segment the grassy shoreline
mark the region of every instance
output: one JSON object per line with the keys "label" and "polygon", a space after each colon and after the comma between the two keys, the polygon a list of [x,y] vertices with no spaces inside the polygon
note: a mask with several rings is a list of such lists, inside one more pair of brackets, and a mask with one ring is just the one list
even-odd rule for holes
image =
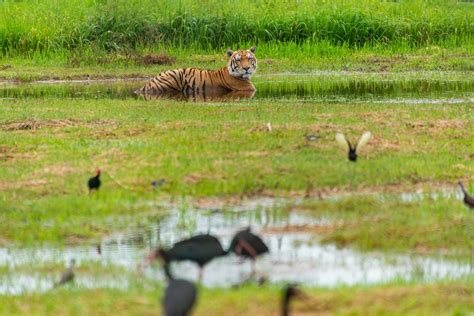
{"label": "grassy shoreline", "polygon": [[[309,73],[316,71],[332,71],[382,73],[394,74],[406,72],[433,71],[451,71],[466,72],[467,79],[474,70],[474,63],[472,56],[474,47],[471,43],[459,47],[445,48],[437,46],[431,46],[420,48],[366,48],[357,50],[341,47],[326,46],[322,44],[301,46],[293,44],[283,44],[278,46],[262,44],[257,49],[257,57],[259,61],[259,66],[256,76],[286,72]],[[192,67],[206,69],[217,69],[226,64],[227,60],[223,51],[214,51],[187,49],[177,49],[162,47],[151,51],[137,52],[130,54],[113,53],[105,54],[98,54],[88,53],[75,56],[53,54],[48,56],[44,56],[40,54],[28,58],[22,57],[0,57],[0,80],[9,80],[26,82],[35,80],[124,78],[151,77],[164,70],[185,67]],[[147,56],[154,56],[172,58],[170,63],[161,65],[141,62]]]}
{"label": "grassy shoreline", "polygon": [[[304,289],[311,299],[305,302],[295,301],[291,308],[297,315],[324,315],[328,314],[349,315],[359,314],[410,315],[470,315],[474,310],[472,280],[420,284],[391,284],[371,286],[344,287],[333,289]],[[9,315],[27,314],[32,315],[58,314],[77,315],[91,314],[100,315],[156,315],[160,310],[160,299],[163,291],[155,285],[143,286],[137,284],[127,291],[108,289],[88,290],[74,289],[62,289],[52,292],[18,296],[0,296],[0,312]],[[279,310],[281,291],[279,287],[274,285],[267,287],[246,286],[239,289],[200,289],[197,305],[192,315],[276,315]]]}

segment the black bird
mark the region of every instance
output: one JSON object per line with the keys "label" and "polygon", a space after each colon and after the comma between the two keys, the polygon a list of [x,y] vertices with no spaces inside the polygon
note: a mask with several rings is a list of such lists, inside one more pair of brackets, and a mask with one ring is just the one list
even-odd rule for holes
{"label": "black bird", "polygon": [[191,310],[196,302],[197,295],[197,291],[196,287],[193,283],[186,280],[178,279],[174,279],[169,270],[169,265],[165,263],[164,267],[165,273],[167,277],[168,285],[165,291],[162,303],[164,311],[164,316],[184,316],[189,315]]}
{"label": "black bird", "polygon": [[306,134],[305,137],[307,141],[316,141],[318,140],[318,136],[314,134]]}
{"label": "black bird", "polygon": [[145,265],[149,265],[155,259],[162,258],[166,265],[173,261],[183,261],[187,260],[195,262],[199,267],[199,280],[202,280],[202,269],[206,264],[215,258],[226,254],[217,238],[209,234],[204,234],[200,235],[197,235],[174,244],[174,246],[167,250],[160,248],[153,251],[145,258]]}
{"label": "black bird", "polygon": [[283,292],[282,303],[282,311],[281,316],[286,316],[290,315],[289,312],[290,302],[293,298],[298,297],[303,299],[307,299],[306,295],[294,285],[290,285],[286,286]]}
{"label": "black bird", "polygon": [[239,231],[233,238],[227,251],[227,253],[232,252],[239,256],[252,259],[252,271],[251,275],[255,275],[255,261],[259,255],[269,252],[269,250],[267,246],[260,237],[254,234],[250,230],[250,228],[246,228],[246,229]]}
{"label": "black bird", "polygon": [[467,205],[469,209],[473,209],[474,207],[474,197],[470,195],[464,187],[461,181],[459,181],[458,184],[460,188],[464,195],[463,202]]}
{"label": "black bird", "polygon": [[96,176],[92,177],[88,180],[88,184],[89,192],[93,191],[94,190],[98,190],[101,184],[100,177],[101,171],[102,170],[98,169],[96,171]]}
{"label": "black bird", "polygon": [[74,273],[73,269],[75,264],[75,259],[71,259],[70,262],[69,267],[65,270],[61,276],[60,280],[56,283],[55,283],[54,287],[57,287],[73,281],[75,276]]}
{"label": "black bird", "polygon": [[166,181],[165,179],[161,178],[160,179],[152,181],[151,183],[152,187],[156,188],[162,186]]}
{"label": "black bird", "polygon": [[354,145],[352,145],[348,139],[341,133],[337,133],[336,136],[336,140],[340,146],[342,148],[346,151],[348,152],[348,157],[350,161],[355,162],[356,162],[357,158],[357,152],[361,152],[360,151],[364,145],[368,142],[371,137],[372,136],[370,132],[365,132],[361,137],[358,142]]}

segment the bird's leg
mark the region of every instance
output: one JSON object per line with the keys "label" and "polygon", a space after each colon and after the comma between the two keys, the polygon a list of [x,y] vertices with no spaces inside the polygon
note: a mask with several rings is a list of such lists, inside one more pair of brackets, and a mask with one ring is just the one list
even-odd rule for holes
{"label": "bird's leg", "polygon": [[201,283],[202,283],[203,273],[203,268],[201,267],[199,267],[198,282]]}
{"label": "bird's leg", "polygon": [[255,260],[251,260],[251,272],[241,283],[241,285],[251,282],[252,279],[255,278],[256,272],[256,264]]}
{"label": "bird's leg", "polygon": [[251,260],[252,264],[251,262],[252,266],[252,269],[251,276],[255,277],[256,273],[256,260],[254,259]]}

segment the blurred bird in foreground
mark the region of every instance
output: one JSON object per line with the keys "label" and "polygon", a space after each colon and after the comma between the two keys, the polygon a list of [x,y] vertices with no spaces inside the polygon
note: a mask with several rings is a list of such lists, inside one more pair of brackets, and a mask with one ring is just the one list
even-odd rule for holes
{"label": "blurred bird in foreground", "polygon": [[188,260],[197,263],[199,267],[199,281],[202,281],[202,271],[204,266],[209,262],[215,258],[226,254],[217,238],[209,234],[203,234],[194,236],[188,239],[183,240],[177,243],[171,248],[167,250],[160,248],[152,251],[145,259],[143,264],[145,267],[151,264],[155,260],[160,258],[163,259],[165,264],[169,264],[173,261],[183,261]]}
{"label": "blurred bird in foreground", "polygon": [[168,285],[165,291],[162,303],[165,316],[185,316],[189,315],[196,301],[197,295],[197,291],[196,287],[193,283],[186,280],[178,279],[174,279],[169,269],[169,265],[165,263],[164,268],[165,274],[167,278]]}
{"label": "blurred bird in foreground", "polygon": [[237,255],[246,258],[250,258],[252,261],[252,271],[251,276],[255,275],[256,269],[255,262],[258,256],[263,254],[269,252],[269,250],[267,246],[260,237],[254,234],[250,230],[250,228],[245,228],[247,229],[242,230],[235,234],[227,251],[228,252],[233,252]]}
{"label": "blurred bird in foreground", "polygon": [[458,184],[464,196],[463,201],[468,208],[470,209],[474,208],[474,197],[470,195],[464,187],[461,181],[459,181]]}
{"label": "blurred bird in foreground", "polygon": [[346,151],[348,152],[348,157],[350,161],[355,162],[357,161],[358,154],[362,148],[362,147],[366,145],[372,135],[370,132],[365,132],[361,137],[358,142],[354,145],[352,145],[348,139],[341,133],[337,133],[336,136],[336,140],[340,147]]}
{"label": "blurred bird in foreground", "polygon": [[310,298],[294,285],[287,285],[284,290],[283,292],[282,299],[282,306],[281,315],[284,316],[289,316],[290,314],[290,303],[293,298],[298,298],[306,301],[310,300],[308,299]]}

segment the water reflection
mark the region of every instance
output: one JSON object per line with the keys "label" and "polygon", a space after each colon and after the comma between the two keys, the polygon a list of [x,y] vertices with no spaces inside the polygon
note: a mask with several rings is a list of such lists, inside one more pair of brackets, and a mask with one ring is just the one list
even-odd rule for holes
{"label": "water reflection", "polygon": [[383,77],[334,77],[294,75],[289,77],[277,76],[267,76],[256,78],[255,83],[257,90],[255,94],[248,92],[236,92],[218,93],[214,92],[198,93],[173,93],[159,96],[153,95],[138,96],[133,92],[144,84],[145,80],[95,81],[78,81],[49,83],[9,84],[0,84],[0,99],[43,98],[126,99],[135,98],[143,98],[147,100],[173,99],[178,101],[205,102],[237,101],[242,100],[246,102],[272,99],[281,100],[323,102],[381,102],[414,104],[437,103],[459,103],[474,102],[474,80],[460,80],[425,79],[409,78],[387,79]]}
{"label": "water reflection", "polygon": [[[169,246],[178,241],[198,233],[210,233],[215,235],[221,240],[223,247],[227,248],[234,233],[244,227],[251,226],[253,230],[260,234],[270,249],[270,253],[258,260],[257,271],[271,282],[298,282],[313,286],[335,286],[386,282],[394,279],[413,280],[431,280],[439,278],[461,277],[470,273],[469,265],[454,261],[449,261],[441,257],[429,256],[393,255],[375,252],[363,253],[351,249],[319,244],[317,236],[293,228],[298,226],[331,225],[331,220],[327,218],[315,217],[305,211],[291,212],[284,211],[285,200],[263,199],[249,201],[235,208],[213,209],[202,209],[186,206],[167,205],[170,212],[168,216],[154,218],[140,229],[131,229],[119,232],[103,239],[100,243],[101,253],[97,253],[97,245],[78,246],[65,248],[47,247],[16,249],[0,248],[0,268],[7,272],[0,276],[0,294],[16,294],[34,291],[47,291],[54,281],[50,276],[37,273],[27,274],[17,271],[23,267],[34,267],[65,263],[74,257],[79,265],[91,265],[97,268],[125,270],[115,279],[112,274],[92,276],[84,272],[76,274],[78,286],[88,288],[101,287],[126,288],[137,279],[136,270],[144,255],[154,248],[160,246]],[[250,264],[242,261],[234,255],[215,259],[205,268],[203,282],[206,287],[229,286],[240,283],[250,272]],[[187,261],[171,265],[175,274],[183,278],[195,280],[198,274],[197,266]],[[144,276],[150,280],[163,280],[162,271],[157,267],[146,270]],[[291,231],[285,228],[292,226]]]}
{"label": "water reflection", "polygon": [[241,99],[248,99],[254,97],[256,91],[206,91],[198,92],[194,91],[192,92],[183,93],[179,92],[171,92],[159,94],[138,94],[138,96],[146,100],[150,100],[171,99],[178,101],[193,102],[212,102],[233,101],[237,101]]}

